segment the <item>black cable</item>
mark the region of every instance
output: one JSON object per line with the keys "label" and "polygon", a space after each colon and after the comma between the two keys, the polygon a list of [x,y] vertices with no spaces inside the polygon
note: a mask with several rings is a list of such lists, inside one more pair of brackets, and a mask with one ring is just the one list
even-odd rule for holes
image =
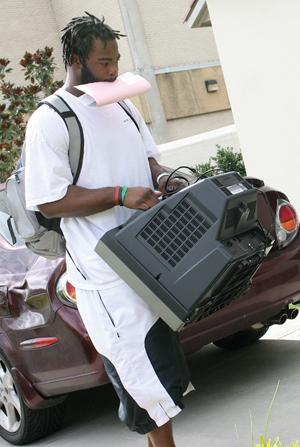
{"label": "black cable", "polygon": [[180,166],[173,170],[169,175],[165,184],[165,190],[168,196],[169,196],[175,193],[178,190],[172,191],[168,191],[168,186],[169,182],[173,179],[179,179],[184,180],[187,184],[188,187],[190,185],[190,181],[180,173],[180,175],[174,176],[174,175],[178,170],[183,169],[187,169],[191,171],[194,175],[196,172],[196,170],[195,169],[188,166],[183,166],[185,165],[181,166]]}
{"label": "black cable", "polygon": [[271,233],[269,229],[268,231],[264,229],[260,221],[257,219],[258,224],[261,230],[264,235],[265,239],[264,244],[264,254],[265,254],[268,247],[268,240],[273,240],[273,236],[272,238]]}

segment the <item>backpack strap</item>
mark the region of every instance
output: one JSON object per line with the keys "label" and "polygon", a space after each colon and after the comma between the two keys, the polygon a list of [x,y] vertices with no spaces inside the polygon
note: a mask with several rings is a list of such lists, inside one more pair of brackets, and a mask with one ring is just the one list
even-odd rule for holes
{"label": "backpack strap", "polygon": [[38,106],[45,104],[49,106],[59,114],[63,120],[67,128],[69,135],[69,158],[70,166],[73,178],[73,186],[77,183],[81,170],[83,160],[84,150],[84,136],[82,127],[80,122],[76,114],[62,97],[57,94],[53,94],[45,100],[41,101]]}
{"label": "backpack strap", "polygon": [[[77,183],[81,170],[84,152],[84,136],[81,124],[77,116],[65,100],[59,94],[53,94],[45,100],[41,101],[38,106],[45,104],[55,110],[61,117],[65,123],[69,134],[69,158],[71,170],[73,177],[73,186]],[[117,102],[134,123],[138,131],[140,132],[139,126],[134,118],[130,109],[125,101]]]}
{"label": "backpack strap", "polygon": [[136,121],[132,115],[132,113],[129,107],[125,101],[123,100],[117,103],[120,105],[120,106],[130,118],[132,120],[136,127],[138,131],[139,133],[140,131],[139,127]]}

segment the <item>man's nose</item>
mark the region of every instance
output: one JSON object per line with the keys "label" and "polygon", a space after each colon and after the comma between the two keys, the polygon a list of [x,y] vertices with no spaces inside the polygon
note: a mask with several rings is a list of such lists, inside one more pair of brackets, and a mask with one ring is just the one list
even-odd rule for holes
{"label": "man's nose", "polygon": [[109,67],[109,72],[108,70],[109,76],[110,78],[114,78],[117,77],[118,73],[118,64],[110,64]]}

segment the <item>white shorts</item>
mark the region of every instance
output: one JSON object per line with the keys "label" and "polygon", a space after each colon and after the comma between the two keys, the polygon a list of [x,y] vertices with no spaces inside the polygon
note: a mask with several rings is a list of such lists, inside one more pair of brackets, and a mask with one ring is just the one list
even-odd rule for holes
{"label": "white shorts", "polygon": [[[80,314],[93,344],[102,357],[107,372],[120,398],[120,407],[119,416],[131,429],[141,433],[146,433],[164,424],[182,410],[181,397],[193,388],[189,379],[189,373],[181,347],[178,340],[178,334],[173,332],[163,321],[153,314],[146,303],[124,282],[115,287],[101,291],[89,291],[77,289],[77,303]],[[136,421],[131,419],[138,411],[132,411],[132,405],[136,405],[141,411]]]}

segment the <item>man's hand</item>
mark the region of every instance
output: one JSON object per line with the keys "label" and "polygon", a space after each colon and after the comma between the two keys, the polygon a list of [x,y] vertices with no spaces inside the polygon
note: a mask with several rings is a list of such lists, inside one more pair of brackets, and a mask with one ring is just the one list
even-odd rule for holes
{"label": "man's hand", "polygon": [[[165,195],[171,194],[187,186],[189,182],[184,178],[180,178],[180,173],[175,174],[173,178],[168,181],[168,175],[160,175],[168,172],[172,172],[173,170],[169,168],[161,166],[156,160],[155,158],[149,157],[148,160],[152,176],[153,183],[155,188],[156,188],[160,191]],[[157,178],[159,180],[157,183]]]}
{"label": "man's hand", "polygon": [[131,187],[127,190],[124,201],[124,206],[128,208],[134,209],[147,210],[155,205],[159,202],[158,198],[161,196],[161,192],[157,191],[153,191],[151,188],[141,187]]}
{"label": "man's hand", "polygon": [[159,180],[158,187],[159,191],[160,191],[164,194],[168,195],[180,190],[187,186],[187,182],[176,178],[171,179],[168,181],[169,176],[164,176]]}

